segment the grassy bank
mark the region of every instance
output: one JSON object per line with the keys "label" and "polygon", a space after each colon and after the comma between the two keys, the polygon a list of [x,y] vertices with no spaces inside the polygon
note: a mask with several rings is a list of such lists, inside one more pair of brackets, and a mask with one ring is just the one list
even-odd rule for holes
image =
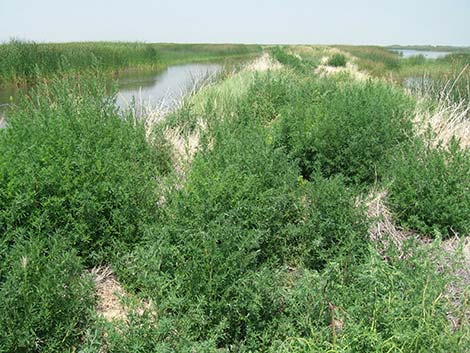
{"label": "grassy bank", "polygon": [[[459,252],[455,249],[447,256],[440,244],[456,233],[463,238],[470,233],[468,199],[461,196],[470,186],[468,152],[456,145],[437,147],[431,144],[432,130],[418,135],[412,118],[417,102],[400,88],[375,79],[355,81],[345,72],[330,76],[314,74],[320,53],[308,61],[287,47],[273,51],[282,63],[257,64],[205,87],[185,100],[180,109],[150,125],[116,112],[112,94],[96,76],[78,78],[62,75],[40,85],[9,114],[9,126],[0,132],[0,250],[0,352],[68,351],[73,352],[411,352],[464,353],[470,342],[468,315],[468,290],[457,275]],[[390,208],[392,227],[381,227],[384,214],[372,215],[368,203],[362,201],[383,188],[390,192],[385,205]],[[103,279],[93,275],[109,265],[114,273],[108,282],[120,285],[120,298],[109,294],[103,299]],[[106,316],[106,306],[121,301],[119,315]],[[395,241],[397,231],[411,235]]]}
{"label": "grassy bank", "polygon": [[0,45],[0,85],[30,83],[36,81],[37,77],[49,76],[60,71],[74,70],[80,72],[87,70],[99,70],[103,72],[111,72],[130,69],[155,68],[163,68],[168,65],[180,63],[213,60],[218,60],[230,57],[240,57],[247,56],[261,52],[261,47],[256,45],[208,44],[163,44],[111,42],[65,43],[61,44],[47,43],[37,43],[13,40],[8,43]]}
{"label": "grassy bank", "polygon": [[[359,68],[377,77],[384,78],[404,86],[419,95],[430,97],[438,101],[444,99],[456,103],[464,102],[470,105],[470,54],[467,48],[454,49],[450,55],[436,59],[426,59],[423,55],[407,58],[401,58],[399,54],[382,47],[366,46],[337,46],[342,50],[349,53],[355,57]],[[412,49],[420,50],[419,46]],[[426,51],[431,48],[423,47]],[[408,47],[400,47],[408,49]],[[433,48],[436,50],[441,48]]]}

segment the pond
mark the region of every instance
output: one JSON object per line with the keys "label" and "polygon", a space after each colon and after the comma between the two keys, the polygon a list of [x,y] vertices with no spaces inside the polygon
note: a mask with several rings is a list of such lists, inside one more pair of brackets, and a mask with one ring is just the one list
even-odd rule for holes
{"label": "pond", "polygon": [[[207,63],[203,64],[199,63],[187,64],[170,66],[163,70],[155,71],[126,72],[118,76],[116,80],[118,84],[117,105],[125,110],[134,99],[138,108],[142,106],[147,107],[163,106],[170,108],[192,89],[203,81],[213,76],[222,70],[222,64]],[[4,113],[9,104],[13,104],[17,101],[19,93],[19,89],[9,88],[7,89],[0,89],[0,128],[5,126],[5,122],[2,118],[2,110]],[[109,84],[113,83],[110,79]]]}
{"label": "pond", "polygon": [[409,58],[415,56],[421,55],[429,59],[435,59],[447,56],[449,54],[451,54],[451,52],[439,51],[425,51],[421,50],[401,49],[389,49],[397,53],[401,53],[403,58]]}

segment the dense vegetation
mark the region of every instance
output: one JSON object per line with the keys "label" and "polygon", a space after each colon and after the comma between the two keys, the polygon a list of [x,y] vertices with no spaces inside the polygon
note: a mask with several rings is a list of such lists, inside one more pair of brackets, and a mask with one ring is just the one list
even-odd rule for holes
{"label": "dense vegetation", "polygon": [[83,275],[84,266],[66,238],[48,237],[48,234],[38,234],[36,238],[22,240],[18,240],[7,248],[3,245],[2,253],[7,251],[7,255],[2,257],[2,267],[0,271],[0,309],[2,313],[0,320],[0,352],[63,352],[79,345],[86,327],[91,324],[92,312],[95,303],[91,279]]}
{"label": "dense vegetation", "polygon": [[329,66],[338,67],[342,67],[346,66],[347,62],[346,56],[342,54],[338,53],[334,54],[329,58],[328,63]]}
{"label": "dense vegetation", "polygon": [[420,141],[405,148],[396,156],[392,167],[394,180],[391,184],[390,193],[390,203],[398,218],[404,226],[428,234],[440,234],[445,237],[457,234],[470,234],[470,195],[469,191],[470,181],[470,159],[469,150],[462,150],[459,146],[457,141],[453,140],[449,149],[442,146],[435,148],[426,146]]}
{"label": "dense vegetation", "polygon": [[382,47],[340,46],[340,48],[356,57],[359,68],[377,77],[385,77],[409,89],[414,93],[434,99],[441,100],[448,100],[457,104],[463,101],[466,105],[470,105],[470,53],[468,49],[463,48],[448,55],[437,59],[426,59],[423,55],[419,55],[407,58],[401,58],[399,54]]}
{"label": "dense vegetation", "polygon": [[[380,253],[367,232],[372,221],[359,200],[376,188],[387,187],[395,222],[426,237],[446,236],[450,228],[464,237],[469,232],[468,198],[459,199],[469,187],[468,154],[457,145],[432,147],[428,140],[432,133],[417,136],[413,127],[415,100],[398,88],[377,80],[355,81],[346,74],[323,78],[314,74],[319,57],[306,58],[279,47],[272,54],[284,64],[284,69],[257,73],[243,72],[202,90],[164,121],[155,125],[149,140],[143,123],[115,109],[113,92],[107,92],[100,77],[62,74],[40,85],[8,113],[8,127],[0,131],[0,310],[0,352],[422,352],[463,353],[470,343],[470,333],[464,306],[467,296],[450,297],[448,284],[457,280],[440,262],[439,242],[429,247],[411,238],[398,245],[390,241]],[[128,319],[108,322],[94,312],[93,284],[86,270],[95,265],[111,265],[128,294],[123,300]],[[173,163],[176,157],[168,131],[177,131],[181,138],[198,139],[198,147],[183,176]]]}
{"label": "dense vegetation", "polygon": [[22,108],[9,111],[8,123],[9,128],[2,132],[0,164],[0,179],[3,186],[0,191],[1,208],[0,215],[0,230],[4,242],[12,244],[19,238],[41,237],[54,234],[67,237],[86,260],[94,263],[110,255],[107,248],[135,241],[142,231],[141,227],[156,211],[155,199],[156,185],[155,176],[169,170],[170,156],[163,146],[158,151],[147,143],[143,126],[136,125],[131,115],[119,119],[112,97],[102,86],[102,81],[90,77],[78,79],[56,79],[53,85],[41,84],[26,98],[20,103]]}
{"label": "dense vegetation", "polygon": [[0,305],[2,309],[0,351],[63,351],[79,342],[86,324],[89,320],[94,301],[90,278],[83,275],[84,265],[94,265],[118,255],[140,239],[144,227],[157,211],[155,200],[157,176],[168,171],[170,157],[163,145],[157,149],[146,142],[144,128],[129,117],[118,116],[112,96],[104,88],[103,81],[93,77],[77,78],[57,77],[52,84],[39,84],[28,98],[23,98],[18,109],[9,111],[8,128],[0,132],[0,231],[1,235]]}
{"label": "dense vegetation", "polygon": [[71,70],[82,71],[98,68],[102,71],[117,71],[121,70],[151,67],[162,68],[170,64],[192,61],[214,60],[237,56],[245,56],[261,52],[261,47],[256,45],[204,44],[166,44],[98,42],[57,44],[53,43],[38,43],[12,40],[8,43],[0,45],[0,85],[11,83],[30,83],[36,81],[38,76],[49,76],[54,73]]}
{"label": "dense vegetation", "polygon": [[303,81],[284,88],[289,97],[279,109],[283,112],[274,125],[276,145],[283,148],[293,160],[297,160],[303,176],[309,180],[311,174],[319,170],[326,177],[341,175],[348,182],[356,184],[371,183],[380,178],[388,157],[400,143],[404,142],[411,133],[412,126],[409,118],[413,104],[402,92],[384,84],[372,82],[350,84],[342,80],[329,79],[321,81],[317,80]]}

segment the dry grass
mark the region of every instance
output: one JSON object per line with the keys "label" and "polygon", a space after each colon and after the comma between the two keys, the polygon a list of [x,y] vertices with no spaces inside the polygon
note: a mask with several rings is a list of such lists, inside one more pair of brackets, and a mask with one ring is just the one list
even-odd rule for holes
{"label": "dry grass", "polygon": [[184,177],[187,170],[200,146],[200,137],[205,128],[205,124],[202,119],[195,130],[188,134],[184,134],[179,128],[170,128],[166,129],[164,135],[167,141],[171,144],[173,151],[173,163],[177,172],[180,177]]}
{"label": "dry grass", "polygon": [[445,100],[438,103],[437,109],[430,110],[423,104],[419,104],[420,107],[417,112],[415,118],[415,123],[417,134],[422,136],[426,134],[429,127],[433,132],[433,139],[430,141],[433,146],[444,145],[448,145],[453,138],[457,138],[462,149],[470,148],[470,107],[463,102],[457,104]]}
{"label": "dry grass", "polygon": [[399,249],[401,257],[405,256],[403,249],[403,243],[412,236],[412,233],[404,230],[399,227],[394,223],[392,215],[386,204],[387,191],[382,190],[380,191],[374,191],[369,194],[364,201],[363,201],[366,207],[368,217],[372,220],[372,222],[369,228],[369,236],[375,245],[378,252],[383,256],[385,256],[386,249],[392,244],[398,249]]}
{"label": "dry grass", "polygon": [[131,307],[123,305],[123,300],[130,299],[131,297],[124,289],[117,279],[112,269],[108,266],[99,266],[91,269],[89,272],[95,284],[95,290],[98,301],[96,308],[97,314],[109,322],[117,320],[128,323],[128,316],[131,311],[139,315],[143,315],[144,312],[149,311],[154,314],[152,302],[148,301],[137,300],[137,305]]}
{"label": "dry grass", "polygon": [[267,53],[264,53],[264,54],[245,66],[244,70],[254,72],[258,71],[259,72],[272,70],[272,71],[281,69],[282,68],[282,64],[281,64],[276,60],[272,58],[272,56]]}
{"label": "dry grass", "polygon": [[[419,137],[427,135],[430,128],[433,133],[432,139],[429,141],[432,146],[440,146],[438,145],[448,146],[450,142],[453,138],[457,139],[462,149],[470,148],[470,105],[464,100],[457,102],[451,98],[451,94],[462,75],[467,71],[470,66],[466,65],[455,80],[448,81],[439,94],[435,95],[432,91],[428,92],[422,92],[418,97],[418,107],[415,118],[416,131]],[[433,109],[429,109],[429,97],[437,97],[437,106]]]}

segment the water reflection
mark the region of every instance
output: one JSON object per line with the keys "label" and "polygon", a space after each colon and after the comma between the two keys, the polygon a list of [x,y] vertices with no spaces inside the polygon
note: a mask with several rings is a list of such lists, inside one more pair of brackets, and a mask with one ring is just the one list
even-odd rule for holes
{"label": "water reflection", "polygon": [[[154,71],[129,72],[122,74],[117,78],[118,88],[117,105],[123,109],[127,109],[130,103],[135,100],[137,108],[158,106],[165,105],[166,108],[171,108],[179,98],[186,94],[196,85],[209,77],[213,76],[221,70],[222,65],[218,64],[185,64],[179,65],[171,66],[164,70]],[[0,128],[4,127],[6,123],[2,117],[10,104],[17,102],[20,90],[13,87],[0,89]],[[111,86],[112,81],[108,82]]]}
{"label": "water reflection", "polygon": [[148,105],[152,106],[159,105],[163,105],[170,107],[183,96],[189,92],[193,87],[209,77],[213,76],[221,70],[221,65],[217,64],[187,64],[168,67],[166,70],[155,73],[146,73],[134,74],[127,76],[123,76],[119,78],[119,90],[117,102],[121,108],[127,108],[128,105],[134,98],[137,105]]}

